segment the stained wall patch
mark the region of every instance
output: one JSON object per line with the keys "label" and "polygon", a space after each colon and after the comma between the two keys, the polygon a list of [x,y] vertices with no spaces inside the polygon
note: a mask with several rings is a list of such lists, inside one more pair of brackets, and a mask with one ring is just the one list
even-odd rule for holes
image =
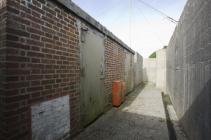
{"label": "stained wall patch", "polygon": [[31,106],[31,110],[32,130],[32,139],[35,140],[55,140],[59,139],[63,136],[67,134],[70,130],[70,117],[69,100],[69,96],[64,96],[48,101],[47,101]]}

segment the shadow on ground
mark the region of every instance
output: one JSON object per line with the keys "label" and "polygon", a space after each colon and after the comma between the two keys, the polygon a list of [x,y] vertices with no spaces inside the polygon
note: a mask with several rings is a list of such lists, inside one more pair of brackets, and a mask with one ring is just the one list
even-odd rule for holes
{"label": "shadow on ground", "polygon": [[186,131],[188,135],[191,140],[210,140],[211,138],[211,79],[209,79],[207,83],[206,83],[204,87],[195,99],[191,106],[190,106],[181,118],[180,121]]}
{"label": "shadow on ground", "polygon": [[90,127],[90,128],[84,131],[83,134],[75,138],[75,140],[168,140],[168,135],[166,135],[166,123],[164,119],[150,116],[146,116],[138,114],[125,112],[118,109],[112,109],[99,119],[93,124]]}
{"label": "shadow on ground", "polygon": [[[142,86],[137,87],[133,92],[126,97],[126,101],[121,107],[117,108],[113,108],[97,120],[86,129],[79,135],[74,138],[74,140],[168,140],[169,138],[166,123],[165,117],[158,117],[154,116],[146,115],[141,114],[139,108],[140,108],[144,107],[140,104],[139,99],[137,102],[137,97],[140,98],[140,94],[142,94],[142,90],[146,87],[142,85]],[[132,111],[127,109],[131,105],[133,109]],[[161,104],[162,106],[162,99],[160,99]],[[150,100],[149,96],[148,98],[147,96],[148,100]],[[144,106],[145,109],[148,106]],[[137,108],[137,113],[136,111]]]}

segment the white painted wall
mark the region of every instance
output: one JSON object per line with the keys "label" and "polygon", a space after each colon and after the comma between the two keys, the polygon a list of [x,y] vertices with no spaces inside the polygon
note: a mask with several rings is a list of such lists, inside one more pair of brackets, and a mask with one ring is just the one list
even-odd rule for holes
{"label": "white painted wall", "polygon": [[156,71],[156,87],[159,88],[165,92],[166,92],[166,49],[160,49],[162,50],[158,50],[156,53],[156,60],[157,64]]}
{"label": "white painted wall", "polygon": [[148,58],[149,59],[144,59],[143,62],[143,81],[146,82],[150,82],[156,84],[156,62],[157,64],[156,59]]}
{"label": "white painted wall", "polygon": [[156,52],[156,57],[155,59],[151,58],[145,59],[143,61],[143,81],[146,82],[150,82],[155,84],[157,88],[161,89],[162,91],[166,92],[166,49],[161,49]]}

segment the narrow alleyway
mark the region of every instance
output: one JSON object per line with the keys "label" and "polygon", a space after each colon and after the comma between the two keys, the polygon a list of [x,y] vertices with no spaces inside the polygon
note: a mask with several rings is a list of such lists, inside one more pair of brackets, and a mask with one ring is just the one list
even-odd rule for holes
{"label": "narrow alleyway", "polygon": [[168,130],[166,122],[166,117],[162,99],[161,91],[157,89],[151,84],[148,84],[143,87],[139,87],[132,93],[128,96],[125,103],[121,107],[117,108],[113,108],[108,112],[102,116],[95,122],[87,128],[80,134],[74,140],[169,140]]}

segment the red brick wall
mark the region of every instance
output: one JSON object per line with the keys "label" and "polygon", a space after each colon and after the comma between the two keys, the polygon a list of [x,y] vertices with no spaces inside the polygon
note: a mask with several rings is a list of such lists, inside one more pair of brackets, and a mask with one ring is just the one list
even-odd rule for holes
{"label": "red brick wall", "polygon": [[5,46],[5,42],[6,36],[5,32],[6,24],[6,0],[1,0],[0,3],[0,138],[3,138],[3,135],[5,131],[5,125],[6,125],[4,121],[3,121],[5,117],[4,111],[5,107],[5,96],[4,92],[5,88],[4,89],[5,77],[5,68],[6,70],[5,63],[6,52]]}
{"label": "red brick wall", "polygon": [[[70,123],[71,133],[75,134],[80,128],[80,66],[79,32],[76,23],[77,17],[58,3],[53,0],[7,0],[7,10],[4,8],[0,8],[0,55],[0,75],[3,71],[7,72],[2,74],[4,78],[0,78],[0,121],[0,140],[8,139],[15,140],[19,139],[24,140],[29,140],[31,137],[31,123],[30,108],[31,104],[42,102],[51,99],[66,95],[70,95],[70,113],[71,119]],[[105,42],[105,55],[106,67],[104,85],[107,98],[107,110],[111,105],[112,81],[119,79],[124,79],[125,71],[125,60],[126,50],[113,40],[108,37]],[[9,14],[4,14],[6,10]],[[8,24],[4,24],[5,19]],[[4,119],[2,114],[6,117]]]}
{"label": "red brick wall", "polygon": [[30,105],[50,99],[65,95],[70,95],[70,102],[71,130],[78,130],[80,123],[80,118],[79,89],[80,85],[79,54],[78,40],[79,40],[77,27],[76,26],[76,18],[69,12],[62,7],[50,0],[8,0],[8,15],[6,33],[7,31],[7,39],[6,44],[7,50],[7,54],[6,58],[7,62],[7,81],[5,85],[6,89],[6,100],[7,104],[5,113],[7,117],[6,122],[7,122],[6,135],[7,139],[14,139],[29,140],[31,136],[30,131],[31,130],[30,123]]}
{"label": "red brick wall", "polygon": [[117,43],[111,39],[109,38],[107,38],[105,42],[105,68],[106,66],[105,74],[105,78],[104,83],[105,91],[104,89],[107,99],[107,103],[108,103],[106,107],[108,109],[110,106],[111,108],[111,104],[112,82],[115,80],[124,80],[125,70],[124,63],[125,65],[125,50]]}

